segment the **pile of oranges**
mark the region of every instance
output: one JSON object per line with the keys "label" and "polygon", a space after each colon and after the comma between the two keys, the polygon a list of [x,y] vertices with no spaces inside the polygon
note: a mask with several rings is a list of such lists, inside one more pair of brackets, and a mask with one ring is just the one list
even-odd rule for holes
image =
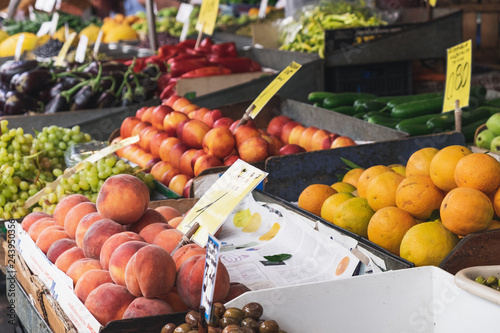
{"label": "pile of oranges", "polygon": [[438,266],[463,237],[471,233],[500,228],[500,163],[492,156],[482,153],[474,153],[466,147],[458,145],[452,145],[439,150],[435,148],[423,148],[413,153],[405,166],[401,165],[376,165],[366,169],[358,168],[352,169],[346,173],[342,181],[332,185],[314,184],[303,190],[298,199],[298,206],[316,215],[333,224],[366,238],[385,249],[419,266],[432,265]]}

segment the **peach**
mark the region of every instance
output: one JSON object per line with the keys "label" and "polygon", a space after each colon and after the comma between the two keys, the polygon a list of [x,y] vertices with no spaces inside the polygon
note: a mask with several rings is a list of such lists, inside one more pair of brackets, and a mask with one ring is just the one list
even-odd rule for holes
{"label": "peach", "polygon": [[312,139],[314,135],[319,129],[317,127],[311,126],[313,127],[307,127],[302,133],[299,140],[299,146],[303,147],[307,151],[311,151],[312,141]]}
{"label": "peach", "polygon": [[319,129],[313,135],[311,141],[311,145],[310,150],[313,151],[326,149],[330,149],[331,144],[335,138],[335,134],[331,133],[327,130]]}
{"label": "peach", "polygon": [[171,291],[175,284],[176,274],[175,264],[170,254],[161,247],[154,245],[148,245],[139,249],[132,257],[127,264],[125,272],[125,279],[127,288],[131,294],[138,297],[143,296],[149,298],[156,297],[167,294]]}
{"label": "peach", "polygon": [[278,149],[275,145],[275,143],[274,141],[268,134],[264,133],[262,135],[261,133],[261,138],[262,138],[268,143],[269,155],[269,156],[273,156],[278,155],[279,150]]}
{"label": "peach", "polygon": [[222,127],[218,127],[210,130],[205,136],[202,143],[203,149],[207,154],[211,154],[220,159],[223,159],[228,156],[232,152],[235,147],[236,141],[234,136],[228,128]]}
{"label": "peach", "polygon": [[224,303],[226,303],[239,296],[247,292],[251,291],[247,286],[241,283],[237,282],[233,283],[230,283],[229,291],[225,299],[224,298]]}
{"label": "peach", "polygon": [[181,142],[175,145],[171,148],[169,156],[169,160],[172,165],[174,169],[180,169],[180,159],[183,154],[189,149],[187,145],[185,143]]}
{"label": "peach", "polygon": [[78,247],[82,247],[83,243],[83,239],[89,227],[96,222],[102,219],[101,215],[97,212],[93,212],[84,216],[80,221],[77,226],[77,228],[75,234],[75,240]]}
{"label": "peach", "polygon": [[[288,143],[300,145],[300,139],[302,134],[306,129],[304,126],[300,125],[299,126],[295,126],[291,131],[288,139]],[[304,149],[306,148],[304,147],[303,147]]]}
{"label": "peach", "polygon": [[281,155],[293,154],[305,152],[307,151],[302,147],[298,145],[294,144],[287,144],[282,147],[279,150],[278,154]]}
{"label": "peach", "polygon": [[250,163],[265,160],[269,155],[269,145],[266,140],[260,137],[253,137],[241,143],[238,147],[238,152],[241,159],[246,162]]}
{"label": "peach", "polygon": [[126,159],[131,160],[131,158],[137,151],[141,149],[139,145],[137,144],[134,144],[127,146],[117,151],[117,154],[118,156]]}
{"label": "peach", "polygon": [[210,112],[210,110],[206,108],[198,108],[200,109],[192,110],[194,111],[188,113],[189,118],[191,119],[195,119],[201,121],[203,121],[204,116],[208,113]]}
{"label": "peach", "polygon": [[204,170],[210,168],[221,166],[223,165],[221,160],[215,156],[208,154],[202,156],[197,159],[194,165],[194,175],[197,176]]}
{"label": "peach", "polygon": [[235,154],[237,155],[231,155],[225,158],[223,162],[223,165],[226,166],[231,166],[233,164],[240,158],[239,155]]}
{"label": "peach", "polygon": [[[235,129],[237,128],[239,124],[241,119],[238,119],[233,122],[230,127],[230,129],[234,134]],[[256,126],[252,119],[248,119],[246,123],[239,125],[242,126],[248,126],[256,129]]]}
{"label": "peach", "polygon": [[[141,117],[141,121],[151,123],[152,119],[152,114],[155,107],[147,107],[144,112],[143,112]],[[137,117],[137,114],[136,115]]]}
{"label": "peach", "polygon": [[154,164],[160,160],[159,158],[155,158],[152,154],[148,153],[146,153],[139,157],[139,158],[137,161],[137,163],[141,168],[145,170],[145,172],[148,172]]}
{"label": "peach", "polygon": [[197,149],[189,149],[183,153],[180,158],[179,167],[180,174],[181,173],[187,175],[190,177],[194,176],[193,166],[192,161],[195,155],[199,150]]}
{"label": "peach", "polygon": [[181,134],[179,137],[188,147],[200,149],[203,148],[202,144],[205,134],[210,130],[209,126],[202,122],[198,120],[192,119],[185,123],[182,129]]}
{"label": "peach", "polygon": [[135,298],[124,286],[118,285],[111,283],[104,283],[96,288],[88,295],[84,304],[91,314],[98,320],[100,324],[104,326],[109,322],[115,320],[121,320],[125,311]]}
{"label": "peach", "polygon": [[292,120],[288,117],[284,115],[280,115],[280,116],[273,117],[269,123],[266,130],[269,135],[273,135],[279,137],[281,136],[281,133],[283,128],[285,124],[291,121]]}
{"label": "peach", "polygon": [[160,246],[162,248],[170,254],[175,248],[183,236],[183,235],[184,234],[176,229],[167,229],[169,230],[164,230],[157,234],[157,235],[152,243],[154,245]]}
{"label": "peach", "polygon": [[174,110],[170,107],[166,105],[159,105],[153,109],[151,120],[152,126],[160,130],[163,130],[163,126],[165,116]]}
{"label": "peach", "polygon": [[175,312],[183,312],[188,311],[188,307],[183,302],[178,294],[176,287],[174,285],[174,288],[167,294],[158,296],[158,298],[163,300],[167,302],[172,308]]}
{"label": "peach", "polygon": [[180,174],[180,171],[177,169],[171,168],[173,169],[169,170],[163,174],[161,181],[161,183],[168,187],[170,183],[170,182],[175,176]]}
{"label": "peach", "polygon": [[260,133],[257,129],[247,125],[243,125],[236,128],[233,132],[233,133],[235,140],[236,145],[238,148],[240,144],[250,138],[255,137],[260,137]]}
{"label": "peach", "polygon": [[151,123],[142,121],[138,123],[137,123],[132,130],[131,135],[132,136],[139,135],[142,130],[147,127],[151,126]]}
{"label": "peach", "polygon": [[109,261],[109,270],[111,277],[115,283],[121,285],[125,286],[125,271],[127,264],[132,256],[141,248],[148,245],[148,243],[141,241],[127,241],[117,247],[111,254]]}
{"label": "peach", "polygon": [[151,169],[150,172],[157,181],[161,181],[163,176],[165,173],[173,168],[170,162],[163,161],[159,161],[161,162],[157,162]]}
{"label": "peach", "polygon": [[172,112],[165,116],[163,124],[163,130],[170,136],[175,136],[176,134],[177,128],[179,124],[183,121],[189,120],[189,117],[185,114],[181,112],[177,111],[172,111]]}
{"label": "peach", "polygon": [[85,256],[82,249],[78,247],[75,246],[75,247],[68,249],[61,254],[60,254],[55,263],[56,267],[58,268],[65,273],[72,264],[78,260],[85,258]]}
{"label": "peach", "polygon": [[138,297],[131,303],[124,313],[122,319],[136,318],[140,317],[160,315],[164,315],[169,314],[174,312],[173,308],[165,301],[161,299]]}
{"label": "peach", "polygon": [[139,118],[131,116],[124,119],[120,127],[120,135],[122,139],[130,137],[133,129],[137,124],[141,122]]}
{"label": "peach", "polygon": [[182,97],[181,96],[174,94],[172,95],[161,104],[166,105],[172,107],[174,102],[178,99]]}
{"label": "peach", "polygon": [[97,197],[96,204],[97,210],[103,218],[109,218],[121,224],[131,224],[137,221],[143,215],[147,208],[149,203],[149,189],[140,179],[134,176],[126,174],[120,174],[109,177],[103,184]]}
{"label": "peach", "polygon": [[127,226],[127,230],[137,233],[140,233],[141,230],[151,224],[156,223],[166,223],[168,222],[161,213],[155,210],[156,209],[147,208],[146,210],[139,220],[138,220],[134,223]]}
{"label": "peach", "polygon": [[39,234],[36,241],[36,245],[41,249],[44,254],[47,254],[47,252],[53,243],[59,240],[64,239],[69,239],[69,238],[65,231],[63,227],[55,225],[46,228]]}
{"label": "peach", "polygon": [[229,130],[230,126],[234,123],[234,120],[231,118],[227,117],[222,117],[218,119],[213,123],[212,128],[223,127],[227,127]]}
{"label": "peach", "polygon": [[150,150],[151,154],[155,157],[160,157],[160,147],[163,141],[169,138],[170,137],[166,132],[162,131],[158,133],[151,139],[150,144]]}
{"label": "peach", "polygon": [[188,244],[183,246],[176,251],[173,255],[173,259],[176,265],[176,269],[179,270],[180,266],[186,261],[193,256],[198,255],[205,255],[206,253],[206,249],[199,246],[199,245],[192,243],[194,244]]}
{"label": "peach", "polygon": [[55,224],[59,225],[64,227],[64,223],[67,213],[74,207],[80,203],[85,202],[91,202],[86,196],[79,194],[72,194],[62,198],[56,206],[53,216]]}
{"label": "peach", "polygon": [[52,218],[53,216],[49,214],[42,212],[34,212],[30,213],[24,217],[21,223],[21,228],[22,226],[23,230],[27,232],[31,226],[33,224],[37,221],[42,218]]}
{"label": "peach", "polygon": [[179,139],[175,137],[170,137],[164,140],[163,140],[161,144],[160,145],[159,152],[161,160],[164,161],[169,162],[170,160],[170,153],[171,149],[177,144],[181,142],[180,141]]}
{"label": "peach", "polygon": [[67,269],[66,273],[73,281],[73,285],[74,287],[80,278],[84,273],[93,269],[102,269],[99,260],[90,258],[83,258],[76,261]]}
{"label": "peach", "polygon": [[151,141],[156,134],[157,134],[161,132],[156,128],[152,126],[147,126],[149,127],[144,128],[139,134],[140,141],[139,142],[141,147],[145,152],[149,153],[150,151],[150,145]]}
{"label": "peach", "polygon": [[141,121],[144,114],[149,107],[145,106],[143,107],[142,107],[136,111],[135,116],[137,118]]}
{"label": "peach", "polygon": [[103,245],[106,240],[113,235],[124,231],[124,226],[112,220],[105,218],[103,218],[90,226],[85,234],[82,244],[82,248],[84,253],[87,258],[100,259],[100,252]]}
{"label": "peach", "polygon": [[46,255],[50,262],[55,263],[59,256],[65,252],[65,251],[70,249],[76,246],[76,242],[75,241],[68,238],[63,238],[56,241],[52,244],[48,250]]}
{"label": "peach", "polygon": [[172,219],[168,221],[168,224],[173,227],[172,228],[176,229],[178,225],[182,222],[183,218],[184,217],[180,216],[178,217],[172,218]]}
{"label": "peach", "polygon": [[207,154],[204,150],[200,149],[201,150],[197,150],[197,151],[194,155],[191,161],[191,165],[192,165],[194,171],[194,166],[197,160],[202,156]]}
{"label": "peach", "polygon": [[205,124],[206,124],[211,128],[212,128],[215,122],[223,116],[222,112],[218,109],[213,109],[215,110],[210,110],[209,112],[205,114],[202,120]]}
{"label": "peach", "polygon": [[289,140],[289,136],[293,128],[302,124],[293,120],[288,122],[283,126],[280,137],[282,143],[285,144],[290,143]]}
{"label": "peach", "polygon": [[40,234],[43,230],[47,228],[55,225],[54,219],[50,217],[45,217],[47,218],[42,218],[37,221],[31,225],[28,231],[28,234],[35,243]]}
{"label": "peach", "polygon": [[[205,264],[205,255],[197,255],[190,258],[181,265],[177,273],[176,286],[180,297],[187,306],[194,309],[198,308],[200,304],[203,279]],[[219,261],[216,275],[215,286],[213,297],[213,302],[223,302],[228,294],[230,286],[230,278],[227,270],[223,263]]]}
{"label": "peach", "polygon": [[330,148],[334,148],[343,147],[352,146],[356,145],[355,141],[350,138],[346,136],[340,136],[333,140],[333,141]]}
{"label": "peach", "polygon": [[64,223],[64,228],[66,232],[70,238],[75,239],[76,231],[79,223],[83,217],[90,213],[97,212],[97,209],[95,204],[91,202],[81,202],[68,211],[65,218]]}
{"label": "peach", "polygon": [[128,231],[124,231],[113,235],[106,240],[102,245],[99,258],[101,265],[103,269],[108,270],[109,268],[109,263],[111,256],[115,249],[126,242],[135,241],[145,242],[143,238],[135,232]]}
{"label": "peach", "polygon": [[185,185],[181,196],[186,198],[190,198],[191,196],[191,187],[193,183],[193,178],[190,178]]}
{"label": "peach", "polygon": [[85,302],[88,296],[92,291],[101,285],[108,283],[114,283],[108,271],[101,269],[92,269],[87,271],[81,275],[76,284],[74,290],[75,295],[79,298],[82,303],[86,303]]}
{"label": "peach", "polygon": [[155,208],[155,210],[159,212],[165,218],[167,222],[176,217],[182,217],[182,213],[177,209],[173,207],[169,206],[160,206]]}
{"label": "peach", "polygon": [[179,195],[182,195],[184,188],[188,181],[191,177],[188,176],[180,173],[176,175],[170,180],[168,187],[173,191]]}
{"label": "peach", "polygon": [[174,228],[167,223],[163,223],[159,222],[161,223],[154,223],[147,226],[140,231],[139,235],[148,243],[152,244],[154,240],[163,230],[172,229]]}
{"label": "peach", "polygon": [[183,107],[179,110],[180,112],[184,113],[189,116],[191,113],[199,109],[200,107],[197,105],[193,104],[189,104]]}

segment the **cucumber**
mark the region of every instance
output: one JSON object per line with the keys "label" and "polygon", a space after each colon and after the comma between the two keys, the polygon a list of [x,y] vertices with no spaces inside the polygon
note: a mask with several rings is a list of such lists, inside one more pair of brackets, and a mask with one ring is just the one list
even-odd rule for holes
{"label": "cucumber", "polygon": [[470,98],[476,98],[480,101],[484,101],[486,97],[487,91],[485,87],[481,86],[471,86],[470,91]]}
{"label": "cucumber", "polygon": [[354,107],[358,109],[360,110],[358,111],[363,111],[363,104],[368,101],[373,99],[364,97],[363,98],[357,99],[353,104]]}
{"label": "cucumber", "polygon": [[403,97],[407,97],[405,96],[386,96],[382,97],[379,97],[373,100],[373,101],[385,103],[386,104],[393,100]]}
{"label": "cucumber", "polygon": [[443,93],[439,92],[441,93],[431,93],[421,94],[406,96],[397,97],[387,103],[387,104],[391,109],[397,106],[398,105],[404,104],[410,102],[425,100],[443,96]]}
{"label": "cucumber", "polygon": [[[450,111],[445,113],[438,117],[432,118],[427,121],[427,126],[432,132],[440,131],[453,130],[455,127],[455,118],[454,111]],[[465,126],[477,121],[482,120],[484,123],[490,116],[490,108],[486,107],[480,107],[476,109],[468,112],[462,112],[462,126]]]}
{"label": "cucumber", "polygon": [[437,97],[430,99],[420,100],[398,105],[392,109],[391,114],[393,117],[400,118],[410,118],[423,115],[425,114],[438,113],[442,110],[443,102],[443,97]]}
{"label": "cucumber", "polygon": [[363,119],[363,117],[365,114],[365,112],[357,112],[357,113],[353,115],[353,117],[359,119]]}
{"label": "cucumber", "polygon": [[366,119],[367,122],[380,125],[394,129],[395,129],[397,124],[402,120],[400,119],[391,118],[387,117],[378,115],[372,115]]}
{"label": "cucumber", "polygon": [[402,123],[405,121],[402,121],[397,124],[395,128],[396,130],[408,133],[410,136],[414,136],[427,135],[432,133],[430,129],[424,124],[426,123],[422,124]]}
{"label": "cucumber", "polygon": [[362,117],[366,120],[370,117],[372,116],[383,117],[390,119],[393,119],[389,113],[385,113],[377,111],[371,111],[367,113]]}
{"label": "cucumber", "polygon": [[500,98],[496,98],[496,99],[489,100],[484,103],[488,106],[497,107],[499,107],[500,109]]}
{"label": "cucumber", "polygon": [[489,111],[491,117],[491,115],[492,115],[500,112],[500,107],[497,107],[485,105],[477,108],[478,109],[485,109]]}
{"label": "cucumber", "polygon": [[340,106],[329,110],[339,113],[347,115],[352,116],[357,113],[356,109],[352,106]]}
{"label": "cucumber", "polygon": [[308,94],[308,100],[311,102],[323,102],[324,99],[328,97],[331,97],[336,95],[336,93],[323,91],[320,91],[316,92],[312,92]]}
{"label": "cucumber", "polygon": [[368,101],[363,104],[363,109],[364,107],[365,112],[375,111],[379,111],[387,107],[387,104],[382,102],[374,101],[376,100],[370,100],[372,101]]}
{"label": "cucumber", "polygon": [[424,125],[428,126],[426,124],[428,120],[437,116],[434,114],[428,114],[430,115],[426,115],[418,116],[413,118],[409,118],[401,121],[399,124],[403,126],[412,125]]}
{"label": "cucumber", "polygon": [[376,96],[372,94],[364,93],[339,93],[333,96],[327,97],[323,100],[323,105],[327,108],[332,109],[339,106],[352,106],[357,99],[364,98],[375,98]]}
{"label": "cucumber", "polygon": [[314,101],[313,106],[318,107],[324,108],[323,107],[323,103],[321,102],[315,102]]}
{"label": "cucumber", "polygon": [[486,120],[482,119],[477,121],[476,121],[462,127],[462,131],[460,132],[464,135],[466,143],[470,143],[474,141],[474,136],[477,129],[480,126],[486,122]]}

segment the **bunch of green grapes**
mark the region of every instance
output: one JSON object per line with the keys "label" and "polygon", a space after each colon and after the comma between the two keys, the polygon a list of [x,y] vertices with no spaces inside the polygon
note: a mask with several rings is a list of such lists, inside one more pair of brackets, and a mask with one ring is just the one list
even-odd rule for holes
{"label": "bunch of green grapes", "polygon": [[52,214],[58,202],[67,195],[76,193],[84,195],[91,201],[95,203],[100,189],[105,180],[113,175],[124,174],[131,174],[136,176],[144,182],[151,191],[154,188],[153,175],[139,171],[139,167],[133,167],[122,160],[113,155],[110,155],[101,159],[97,163],[83,162],[83,169],[67,178],[62,178],[55,188],[47,187],[44,189],[45,195],[44,194],[37,204],[47,213]]}

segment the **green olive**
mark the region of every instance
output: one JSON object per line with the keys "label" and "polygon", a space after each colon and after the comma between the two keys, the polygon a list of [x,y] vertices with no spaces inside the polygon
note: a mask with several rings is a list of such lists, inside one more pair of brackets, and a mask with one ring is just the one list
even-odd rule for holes
{"label": "green olive", "polygon": [[222,317],[220,320],[220,327],[223,328],[224,328],[229,325],[239,325],[240,322],[236,319],[231,317]]}
{"label": "green olive", "polygon": [[186,314],[185,319],[186,323],[190,325],[192,327],[198,327],[199,317],[199,312],[192,310]]}
{"label": "green olive", "polygon": [[173,333],[176,327],[176,325],[172,323],[169,323],[167,324],[162,328],[161,333]]}
{"label": "green olive", "polygon": [[263,313],[263,309],[262,305],[256,302],[252,302],[247,304],[242,308],[242,310],[245,314],[245,318],[252,318],[257,321],[258,320],[259,320]]}
{"label": "green olive", "polygon": [[276,321],[272,320],[266,320],[260,325],[259,329],[259,333],[279,333],[279,326]]}
{"label": "green olive", "polygon": [[173,333],[187,333],[191,331],[192,331],[192,328],[189,324],[185,323],[176,327]]}
{"label": "green olive", "polygon": [[245,313],[241,309],[234,307],[230,308],[228,308],[224,313],[224,317],[230,317],[235,319],[238,321],[238,325],[245,317]]}
{"label": "green olive", "polygon": [[258,333],[259,331],[259,326],[257,322],[252,318],[246,318],[242,320],[241,325],[243,327],[247,327],[251,329],[255,332]]}
{"label": "green olive", "polygon": [[226,309],[223,303],[217,302],[213,304],[214,315],[215,313],[219,318],[223,316],[223,315],[226,310]]}

